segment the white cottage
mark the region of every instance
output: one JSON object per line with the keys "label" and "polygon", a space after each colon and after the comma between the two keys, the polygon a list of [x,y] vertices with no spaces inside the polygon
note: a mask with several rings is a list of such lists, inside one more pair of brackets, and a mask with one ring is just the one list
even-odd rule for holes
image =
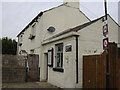
{"label": "white cottage", "polygon": [[[102,38],[103,40],[102,33],[102,21],[104,17],[101,17],[95,20],[91,21],[79,10],[79,3],[77,2],[68,2],[61,5],[59,6],[46,11],[42,12],[36,17],[23,29],[18,36],[18,54],[21,50],[25,50],[28,54],[39,54],[40,77],[40,81],[46,81],[52,84],[62,88],[82,88],[83,82],[83,55],[87,55],[100,54],[103,52],[103,43]],[[111,42],[120,43],[120,32],[118,29],[120,28],[116,22],[108,15],[109,33],[109,41]]]}

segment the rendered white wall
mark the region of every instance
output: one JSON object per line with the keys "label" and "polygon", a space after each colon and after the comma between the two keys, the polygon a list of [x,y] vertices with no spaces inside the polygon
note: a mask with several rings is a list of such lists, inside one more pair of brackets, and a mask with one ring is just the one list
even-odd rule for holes
{"label": "rendered white wall", "polygon": [[[55,55],[55,44],[61,43],[62,42],[64,46],[63,47],[63,66],[64,72],[61,72],[53,71],[53,68],[51,67],[48,68],[48,82],[54,85],[64,88],[75,88],[76,78],[76,68],[75,70],[76,66],[76,56],[75,58],[76,54],[76,49],[75,51],[76,47],[75,48],[76,44],[76,41],[74,36],[72,37],[70,37],[63,40],[61,40],[47,44],[43,46],[44,48],[43,53],[48,51],[48,49],[52,47],[53,49],[54,47],[54,54]],[[73,45],[72,46],[72,51],[70,52],[66,52],[65,50],[65,46],[69,44]],[[54,57],[54,61],[52,62],[54,62],[53,67],[55,67],[55,56]],[[42,73],[41,77],[42,79],[42,75],[44,76],[45,72],[43,75]],[[42,59],[45,57],[41,57]],[[45,62],[41,62],[42,64]]]}

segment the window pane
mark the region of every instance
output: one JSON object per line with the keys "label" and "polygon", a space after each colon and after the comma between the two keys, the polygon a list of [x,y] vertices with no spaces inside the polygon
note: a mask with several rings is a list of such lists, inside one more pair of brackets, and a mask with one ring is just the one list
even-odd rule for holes
{"label": "window pane", "polygon": [[34,35],[35,35],[35,23],[32,27],[32,31],[31,34]]}
{"label": "window pane", "polygon": [[58,51],[63,51],[63,46],[61,45],[58,46]]}
{"label": "window pane", "polygon": [[63,64],[63,43],[61,44],[57,44],[56,47],[56,65],[54,66],[61,68],[62,68]]}
{"label": "window pane", "polygon": [[60,67],[60,53],[57,53],[57,67]]}
{"label": "window pane", "polygon": [[63,53],[61,53],[61,67],[63,67]]}

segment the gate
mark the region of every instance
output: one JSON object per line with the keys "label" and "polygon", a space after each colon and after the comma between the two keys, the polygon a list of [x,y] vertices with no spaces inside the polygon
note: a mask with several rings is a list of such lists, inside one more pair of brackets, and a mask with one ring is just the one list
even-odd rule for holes
{"label": "gate", "polygon": [[109,46],[109,51],[108,49],[109,53],[108,55],[109,57],[109,63],[110,61],[109,65],[110,79],[110,88],[119,88],[118,90],[120,90],[120,60],[118,57],[120,56],[120,52],[119,54],[118,51],[117,44],[113,43],[110,43]]}
{"label": "gate", "polygon": [[[106,88],[106,66],[107,52],[102,53],[104,54],[99,55],[95,55],[83,56],[83,88]],[[107,83],[109,83],[109,89],[110,88],[112,88],[120,90],[120,58],[117,57],[120,57],[120,51],[118,54],[118,51],[117,44],[113,43],[109,43],[108,56],[108,62],[109,62],[108,66],[108,70],[110,74],[109,78],[109,82],[108,81]]]}
{"label": "gate", "polygon": [[106,53],[105,52],[101,55],[95,55],[83,56],[83,88],[105,88],[106,86],[106,82],[105,84],[106,80]]}
{"label": "gate", "polygon": [[27,75],[27,81],[33,81],[31,82],[35,81],[39,81],[40,77],[39,79],[40,74],[38,73],[40,73],[39,64],[39,55],[31,54],[33,55],[28,55],[28,60],[27,58],[28,62]]}

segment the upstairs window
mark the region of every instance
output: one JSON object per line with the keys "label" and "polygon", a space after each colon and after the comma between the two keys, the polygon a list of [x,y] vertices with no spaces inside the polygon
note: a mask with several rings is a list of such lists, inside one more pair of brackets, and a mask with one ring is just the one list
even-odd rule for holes
{"label": "upstairs window", "polygon": [[32,24],[31,33],[29,37],[30,40],[31,38],[31,40],[35,38],[36,26],[36,24],[34,24],[33,26]]}
{"label": "upstairs window", "polygon": [[34,49],[31,49],[30,52],[30,54],[34,54]]}
{"label": "upstairs window", "polygon": [[32,27],[31,33],[34,37],[35,35],[35,29],[36,31],[35,25],[36,25],[35,23]]}

